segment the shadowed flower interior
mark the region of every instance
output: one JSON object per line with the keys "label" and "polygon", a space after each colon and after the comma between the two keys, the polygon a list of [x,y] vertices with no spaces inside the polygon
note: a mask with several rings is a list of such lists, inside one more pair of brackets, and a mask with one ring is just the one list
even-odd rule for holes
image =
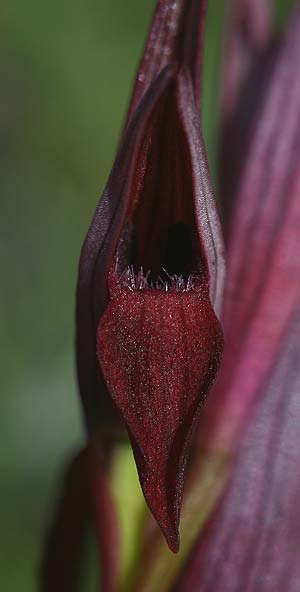
{"label": "shadowed flower interior", "polygon": [[[161,100],[149,123],[140,152],[136,172],[136,183],[132,194],[126,223],[119,242],[117,253],[117,272],[122,275],[124,282],[128,277],[128,285],[141,287],[145,285],[167,289],[169,284],[178,289],[189,284],[189,277],[193,275],[204,277],[205,271],[202,259],[194,212],[191,163],[176,103],[175,83],[173,82]],[[132,269],[137,281],[132,284]],[[182,278],[185,282],[177,282],[176,277]]]}

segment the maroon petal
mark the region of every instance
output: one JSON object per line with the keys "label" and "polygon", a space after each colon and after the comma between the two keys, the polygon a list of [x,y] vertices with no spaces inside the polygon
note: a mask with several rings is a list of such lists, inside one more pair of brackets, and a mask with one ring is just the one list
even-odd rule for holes
{"label": "maroon petal", "polygon": [[187,67],[192,77],[196,105],[199,103],[201,84],[204,25],[207,0],[159,0],[157,6],[138,72],[135,86],[128,114],[128,121],[139,104],[141,98],[166,65],[174,63]]}
{"label": "maroon petal", "polygon": [[219,358],[223,343],[221,329],[209,302],[207,285],[203,282],[193,289],[183,291],[170,288],[167,292],[155,289],[135,290],[119,284],[115,277],[111,279],[111,300],[99,326],[98,355],[110,392],[125,419],[133,441],[136,460],[145,497],[157,521],[161,527],[173,551],[178,551],[178,527],[183,481],[183,471],[193,423],[212,383],[219,365]]}
{"label": "maroon petal", "polygon": [[178,110],[183,128],[187,145],[189,151],[194,204],[196,221],[202,252],[207,268],[209,276],[209,284],[210,300],[218,317],[220,317],[223,303],[223,293],[225,277],[225,255],[221,227],[210,176],[206,153],[201,131],[199,116],[193,96],[192,85],[186,68],[180,74],[178,78]]}

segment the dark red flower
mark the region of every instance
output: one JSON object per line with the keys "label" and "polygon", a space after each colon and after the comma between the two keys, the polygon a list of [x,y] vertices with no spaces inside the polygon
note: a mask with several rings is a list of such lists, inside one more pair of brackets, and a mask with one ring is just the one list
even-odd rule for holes
{"label": "dark red flower", "polygon": [[[173,550],[178,550],[178,527],[183,484],[183,473],[195,420],[218,371],[223,344],[222,331],[216,315],[220,311],[224,273],[222,239],[201,132],[197,103],[201,55],[204,4],[198,1],[173,2],[165,0],[159,3],[140,68],[129,114],[129,119],[113,169],[83,247],[79,271],[77,316],[78,326],[78,364],[81,394],[87,413],[88,424],[97,426],[97,408],[101,409],[101,398],[106,388],[126,424],[132,444],[142,487],[147,501]],[[96,336],[100,371],[96,366]]]}
{"label": "dark red flower", "polygon": [[[60,515],[50,542],[44,573],[56,590],[73,590],[74,574],[70,568],[65,581],[57,576],[62,559],[69,566],[79,551],[87,506],[96,527],[103,565],[103,581],[106,592],[118,590],[117,530],[115,513],[99,461],[101,449],[108,444],[103,424],[121,421],[128,431],[145,497],[172,550],[179,550],[178,528],[185,469],[192,434],[200,415],[200,427],[195,438],[182,517],[183,547],[179,556],[170,554],[157,528],[146,530],[144,551],[131,589],[147,592],[190,590],[210,592],[297,590],[300,583],[295,551],[299,546],[299,519],[294,509],[299,491],[299,405],[298,396],[300,278],[297,250],[299,239],[300,54],[299,13],[295,14],[284,39],[274,44],[266,0],[236,0],[225,66],[222,119],[222,194],[227,231],[228,267],[222,314],[226,343],[221,371],[202,414],[198,413],[218,372],[223,343],[219,320],[222,304],[224,269],[222,241],[201,132],[198,111],[203,31],[204,3],[197,0],[160,0],[142,60],[118,154],[82,250],[77,291],[77,351],[79,384],[88,427],[88,446],[82,462],[76,461],[70,474],[86,480],[89,488],[80,489],[75,478],[68,481]],[[73,555],[67,547],[74,536]],[[77,505],[74,489],[82,496]]]}

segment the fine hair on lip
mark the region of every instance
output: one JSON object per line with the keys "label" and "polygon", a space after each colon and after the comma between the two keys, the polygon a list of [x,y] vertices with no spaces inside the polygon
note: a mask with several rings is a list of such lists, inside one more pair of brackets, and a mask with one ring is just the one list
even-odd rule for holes
{"label": "fine hair on lip", "polygon": [[196,279],[196,275],[191,275],[186,279],[181,275],[170,275],[166,269],[162,268],[162,273],[154,280],[150,279],[151,271],[149,270],[145,273],[142,266],[136,273],[133,264],[124,270],[119,277],[119,280],[122,285],[133,291],[154,289],[166,292],[172,291],[175,292],[185,292],[193,290],[195,287]]}
{"label": "fine hair on lip", "polygon": [[193,240],[190,236],[188,228],[182,223],[173,224],[163,235],[164,240],[161,246],[161,257],[152,258],[148,256],[144,261],[138,257],[135,226],[132,222],[127,222],[121,234],[115,256],[115,271],[120,285],[129,289],[134,292],[144,290],[158,290],[162,292],[187,292],[195,289],[204,278],[205,270],[201,256],[195,257],[192,246]]}

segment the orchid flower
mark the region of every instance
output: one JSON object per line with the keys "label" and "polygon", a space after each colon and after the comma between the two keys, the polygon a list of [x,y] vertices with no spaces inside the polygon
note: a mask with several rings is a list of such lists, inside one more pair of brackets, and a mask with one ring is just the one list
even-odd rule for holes
{"label": "orchid flower", "polygon": [[[268,0],[233,0],[223,70],[220,187],[222,215],[227,254],[226,284],[222,234],[200,125],[201,83],[205,2],[200,0],[160,0],[150,29],[115,163],[84,243],[80,260],[77,295],[77,357],[79,384],[87,428],[87,446],[71,466],[45,554],[43,569],[44,590],[79,590],[76,566],[80,564],[86,522],[93,521],[96,531],[102,569],[102,588],[105,592],[132,591],[258,592],[299,589],[300,577],[296,554],[300,539],[300,523],[296,505],[300,489],[300,474],[298,468],[299,435],[300,277],[297,250],[300,232],[300,16],[295,10],[285,33],[275,40]],[[147,519],[140,537],[140,555],[127,580],[121,572],[119,554],[121,531],[108,478],[116,443],[128,431],[144,497],[154,518]],[[182,543],[179,551],[179,523]]]}
{"label": "orchid flower", "polygon": [[224,275],[223,244],[200,127],[197,100],[199,93],[199,62],[201,57],[204,5],[197,0],[189,2],[159,2],[140,67],[126,126],[115,164],[91,225],[81,253],[78,287],[78,364],[81,395],[87,411],[87,420],[95,421],[95,407],[88,408],[91,396],[100,398],[102,388],[107,390],[126,425],[131,440],[141,484],[147,502],[173,550],[179,550],[178,529],[184,470],[193,428],[209,389],[218,371],[223,343],[222,331],[217,316],[220,311]]}

